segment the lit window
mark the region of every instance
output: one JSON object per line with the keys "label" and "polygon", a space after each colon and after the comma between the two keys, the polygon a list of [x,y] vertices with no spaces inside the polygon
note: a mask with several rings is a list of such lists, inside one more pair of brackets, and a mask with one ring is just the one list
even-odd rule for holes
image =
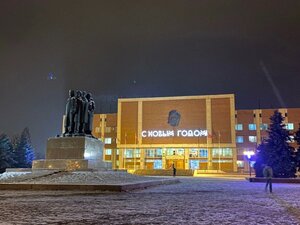
{"label": "lit window", "polygon": [[112,138],[105,138],[105,144],[111,144],[112,142]]}
{"label": "lit window", "polygon": [[190,157],[198,157],[198,150],[196,149],[190,149],[189,153]]}
{"label": "lit window", "polygon": [[154,160],[154,164],[153,165],[154,169],[162,169],[162,160]]}
{"label": "lit window", "polygon": [[125,152],[125,158],[133,158],[133,150],[131,149],[126,149]]}
{"label": "lit window", "polygon": [[95,127],[95,131],[96,133],[100,133],[100,127]]}
{"label": "lit window", "polygon": [[225,157],[232,157],[232,149],[230,148],[225,148],[221,149],[217,148],[213,148],[212,151],[213,158],[214,157],[220,157],[218,156]]}
{"label": "lit window", "polygon": [[224,148],[226,149],[223,149],[223,156],[226,157],[232,157],[232,149],[228,148]]}
{"label": "lit window", "polygon": [[155,156],[157,157],[161,157],[162,155],[162,149],[156,149],[155,152]]}
{"label": "lit window", "polygon": [[190,160],[190,169],[196,170],[199,169],[199,162],[200,164],[199,160]]}
{"label": "lit window", "polygon": [[179,155],[183,156],[184,154],[184,149],[178,149],[177,151],[178,155]]}
{"label": "lit window", "polygon": [[177,149],[169,148],[171,149],[167,149],[167,155],[184,155],[184,149]]}
{"label": "lit window", "polygon": [[243,143],[244,141],[244,140],[243,136],[236,136],[236,143]]}
{"label": "lit window", "polygon": [[112,150],[110,149],[106,149],[105,151],[105,155],[111,155],[112,154]]}
{"label": "lit window", "polygon": [[140,149],[135,149],[134,151],[135,153],[135,157],[140,157]]}
{"label": "lit window", "polygon": [[263,123],[265,124],[260,124],[260,130],[267,130],[268,128],[268,124]]}
{"label": "lit window", "polygon": [[249,142],[253,142],[253,143],[257,142],[257,137],[255,136],[249,136]]}
{"label": "lit window", "polygon": [[239,130],[239,131],[243,130],[243,124],[236,124],[235,126],[235,130]]}
{"label": "lit window", "polygon": [[111,127],[105,127],[105,133],[110,133],[111,131]]}
{"label": "lit window", "polygon": [[208,157],[208,153],[206,149],[200,149],[199,154],[200,152],[200,157],[204,157],[207,158]]}
{"label": "lit window", "polygon": [[155,150],[151,149],[147,149],[146,152],[146,156],[149,157],[154,157],[155,153]]}
{"label": "lit window", "polygon": [[286,125],[286,129],[289,130],[294,130],[294,124],[292,123],[287,123]]}
{"label": "lit window", "polygon": [[244,167],[244,161],[237,160],[237,167],[242,167],[240,168]]}
{"label": "lit window", "polygon": [[248,127],[249,130],[256,130],[256,124],[249,124]]}

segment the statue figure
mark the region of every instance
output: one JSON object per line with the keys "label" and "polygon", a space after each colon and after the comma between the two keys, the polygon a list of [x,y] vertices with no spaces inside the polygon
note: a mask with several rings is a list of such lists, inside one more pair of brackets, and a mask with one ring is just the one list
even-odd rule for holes
{"label": "statue figure", "polygon": [[87,122],[85,128],[85,134],[91,135],[92,134],[93,118],[95,107],[95,103],[93,99],[91,94],[89,92],[86,96],[86,97],[88,101],[88,109]]}
{"label": "statue figure", "polygon": [[82,136],[87,135],[92,136],[93,117],[95,106],[95,102],[94,102],[91,94],[84,91],[79,91],[69,90],[69,95],[66,106],[64,125],[65,131],[62,136]]}
{"label": "statue figure", "polygon": [[69,97],[66,104],[65,118],[64,122],[64,126],[65,130],[64,135],[66,135],[74,133],[74,126],[75,128],[74,119],[76,107],[76,103],[75,94],[74,90],[69,90]]}
{"label": "statue figure", "polygon": [[74,119],[75,123],[75,134],[78,135],[82,134],[82,113],[83,109],[82,92],[78,90],[76,92],[76,110]]}
{"label": "statue figure", "polygon": [[81,133],[85,133],[86,124],[88,123],[88,105],[89,103],[87,97],[86,99],[86,95],[87,95],[85,91],[83,91],[82,94],[82,113],[80,129]]}

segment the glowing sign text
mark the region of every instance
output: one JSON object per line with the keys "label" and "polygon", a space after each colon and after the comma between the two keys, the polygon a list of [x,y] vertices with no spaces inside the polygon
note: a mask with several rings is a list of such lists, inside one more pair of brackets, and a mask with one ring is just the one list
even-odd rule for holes
{"label": "glowing sign text", "polygon": [[208,131],[206,130],[201,130],[195,129],[197,130],[176,130],[178,131],[170,130],[145,130],[141,132],[141,136],[144,138],[149,137],[197,137],[208,136]]}

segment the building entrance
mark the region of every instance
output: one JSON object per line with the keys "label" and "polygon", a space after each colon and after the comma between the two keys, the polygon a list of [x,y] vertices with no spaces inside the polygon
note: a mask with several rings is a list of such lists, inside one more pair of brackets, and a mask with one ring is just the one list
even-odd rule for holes
{"label": "building entrance", "polygon": [[172,166],[174,162],[174,164],[176,169],[185,169],[184,164],[184,159],[167,159],[166,162],[166,169],[172,169]]}

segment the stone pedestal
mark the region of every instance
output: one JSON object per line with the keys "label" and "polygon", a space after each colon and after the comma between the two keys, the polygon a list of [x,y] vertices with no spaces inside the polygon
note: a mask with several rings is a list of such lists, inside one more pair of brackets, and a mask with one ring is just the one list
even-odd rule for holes
{"label": "stone pedestal", "polygon": [[111,169],[112,167],[111,162],[103,162],[103,154],[104,144],[97,139],[88,137],[57,137],[53,138],[49,138],[47,142],[46,159],[44,160],[34,160],[32,166],[32,170],[39,169],[69,170],[80,170],[95,169],[99,170],[106,169]]}

